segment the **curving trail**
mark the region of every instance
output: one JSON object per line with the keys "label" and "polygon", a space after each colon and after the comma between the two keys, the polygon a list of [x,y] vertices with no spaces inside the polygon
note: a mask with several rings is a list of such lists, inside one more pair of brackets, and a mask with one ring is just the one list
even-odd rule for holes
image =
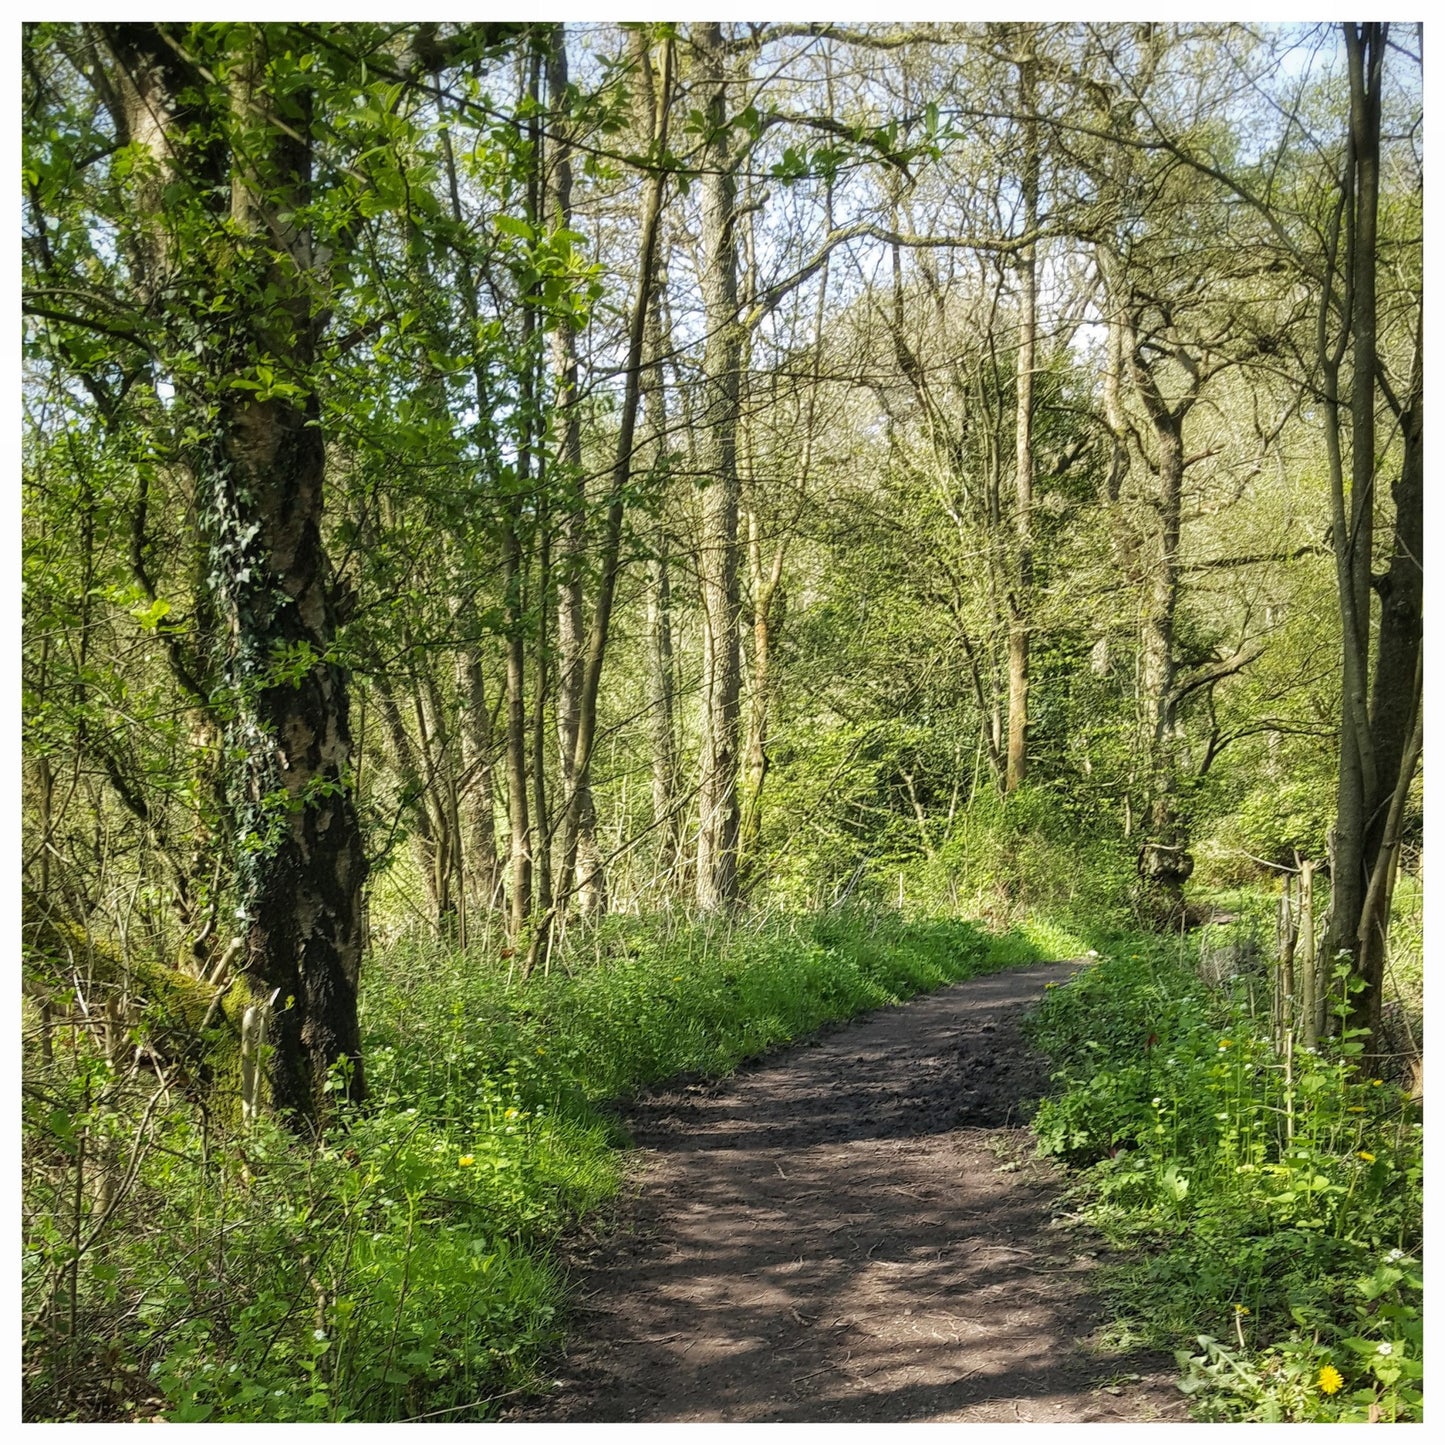
{"label": "curving trail", "polygon": [[1088,1286],[1098,1243],[1077,1229],[1053,1222],[1058,1173],[1034,1158],[1020,1120],[1047,1083],[1044,1064],[1025,1047],[1017,1021],[1049,982],[1065,980],[1078,965],[1066,962],[984,976],[873,1014],[724,1079],[649,1096],[633,1105],[626,1120],[641,1151],[640,1184],[619,1223],[574,1273],[576,1311],[554,1394],[523,1403],[504,1418],[564,1421],[1159,1421],[1185,1418],[1170,1361],[1099,1355],[1083,1343],[1102,1319]]}

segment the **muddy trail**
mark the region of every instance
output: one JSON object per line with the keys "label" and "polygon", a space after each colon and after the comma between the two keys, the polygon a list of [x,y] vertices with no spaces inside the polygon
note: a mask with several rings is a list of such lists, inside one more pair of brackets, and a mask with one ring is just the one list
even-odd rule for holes
{"label": "muddy trail", "polygon": [[1166,1358],[1101,1355],[1087,1343],[1104,1319],[1089,1282],[1103,1245],[1080,1227],[1056,1219],[1060,1171],[1035,1158],[1023,1122],[1048,1083],[1046,1065],[1024,1042],[1019,1019],[1049,983],[1067,979],[1076,964],[1050,964],[981,977],[870,1015],[717,1081],[685,1084],[635,1101],[623,1120],[638,1145],[636,1185],[610,1232],[573,1264],[573,1316],[565,1355],[552,1361],[555,1390],[519,1403],[504,1419],[588,1422],[653,1421],[803,1422],[986,1421],[1086,1422],[1182,1420],[1185,1408]]}

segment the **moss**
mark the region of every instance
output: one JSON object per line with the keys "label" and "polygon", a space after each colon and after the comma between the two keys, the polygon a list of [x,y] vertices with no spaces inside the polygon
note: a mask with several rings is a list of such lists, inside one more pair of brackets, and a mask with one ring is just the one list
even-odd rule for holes
{"label": "moss", "polygon": [[181,1081],[209,1088],[232,1084],[239,1078],[239,1016],[249,997],[243,981],[234,980],[218,1000],[212,985],[162,961],[128,957],[117,941],[97,936],[72,919],[59,916],[27,899],[22,921],[24,987],[35,1021],[34,1037],[46,1012],[88,1030],[98,1039],[119,1028],[131,1043],[164,1064],[180,1066]]}

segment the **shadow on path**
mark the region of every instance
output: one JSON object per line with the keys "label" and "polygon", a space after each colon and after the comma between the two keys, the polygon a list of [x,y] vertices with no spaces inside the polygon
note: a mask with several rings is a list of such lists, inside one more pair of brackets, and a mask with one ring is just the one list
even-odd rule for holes
{"label": "shadow on path", "polygon": [[626,1119],[641,1151],[642,1188],[620,1226],[573,1281],[578,1303],[556,1393],[511,1411],[510,1419],[594,1421],[1180,1420],[1184,1405],[1159,1360],[1102,1359],[1079,1344],[1101,1321],[1087,1281],[1095,1260],[1090,1239],[1052,1225],[1057,1173],[1033,1158],[1022,1120],[1047,1085],[1046,1064],[1027,1048],[1018,1025],[1023,1009],[1080,965],[1043,965],[970,980],[864,1019],[728,1079],[649,1096],[631,1108]]}

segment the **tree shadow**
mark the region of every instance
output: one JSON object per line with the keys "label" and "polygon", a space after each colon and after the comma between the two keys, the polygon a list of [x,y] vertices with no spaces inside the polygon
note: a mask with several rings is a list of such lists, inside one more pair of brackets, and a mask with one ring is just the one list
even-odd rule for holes
{"label": "tree shadow", "polygon": [[1138,1360],[1093,1358],[1077,1342],[1099,1322],[1087,1280],[1092,1263],[1066,1235],[1050,1228],[1058,1185],[1051,1166],[1023,1161],[1022,1100],[1047,1086],[1045,1066],[1023,1043],[1020,1010],[1073,966],[1053,965],[975,979],[870,1018],[716,1084],[692,1084],[636,1102],[626,1120],[646,1154],[648,1178],[628,1231],[619,1231],[578,1280],[579,1308],[558,1395],[520,1413],[526,1418],[575,1420],[902,1421],[953,1417],[1122,1420],[1120,1399],[1092,1390],[1100,1376],[1141,1371]]}

